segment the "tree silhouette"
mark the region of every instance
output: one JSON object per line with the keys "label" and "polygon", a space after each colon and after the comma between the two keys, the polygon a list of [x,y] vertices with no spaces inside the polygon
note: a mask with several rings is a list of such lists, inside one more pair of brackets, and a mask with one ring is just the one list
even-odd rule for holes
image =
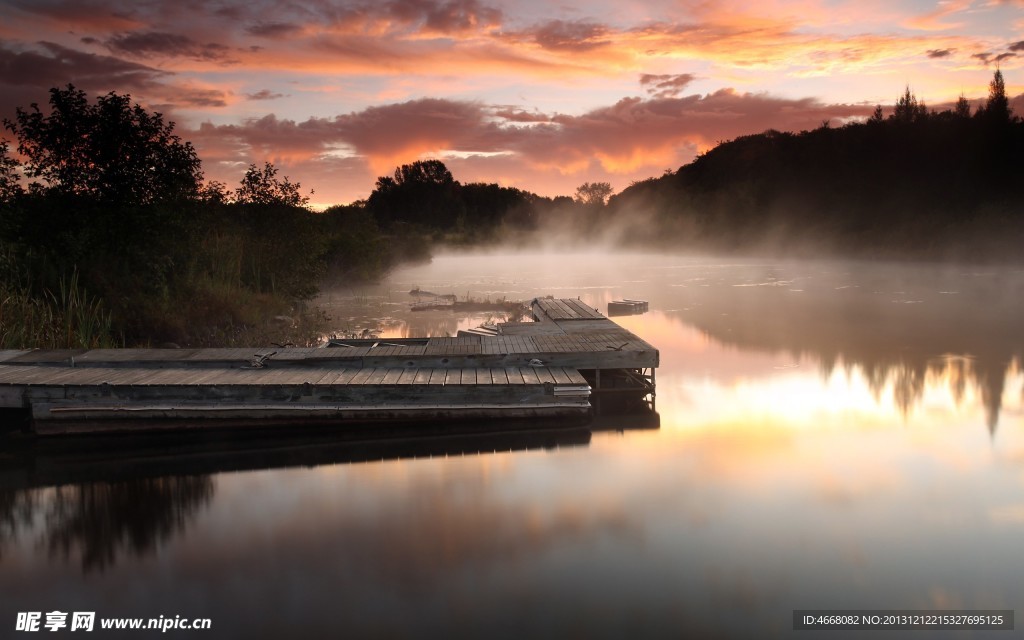
{"label": "tree silhouette", "polygon": [[424,160],[397,167],[392,177],[384,176],[378,178],[375,189],[368,199],[367,206],[382,226],[389,227],[396,223],[411,224],[435,230],[452,230],[465,222],[465,207],[460,197],[460,185],[441,160]]}
{"label": "tree silhouette", "polygon": [[442,161],[433,159],[424,161],[419,161],[396,168],[394,175],[394,180],[397,185],[411,185],[416,184],[445,186],[455,184],[454,178]]}
{"label": "tree silhouette", "polygon": [[[132,105],[129,95],[119,95],[113,92],[98,98],[96,104],[90,104],[85,93],[70,84],[64,89],[50,89],[50,112],[45,115],[35,102],[28,111],[17,108],[14,122],[5,118],[4,124],[18,139],[18,152],[27,159],[24,169],[28,178],[42,178],[46,188],[61,194],[84,196],[93,201],[122,206],[136,206],[192,198],[196,195],[202,178],[201,163],[193,147],[173,133],[174,123],[164,123],[161,113],[150,113],[137,104]],[[35,183],[34,190],[41,190],[45,186]]]}
{"label": "tree silhouette", "polygon": [[7,141],[0,140],[0,204],[11,201],[23,192],[19,182],[17,173],[18,163],[15,159],[8,157],[8,151],[9,149]]}
{"label": "tree silhouette", "polygon": [[[259,169],[255,164],[251,164],[242,179],[241,186],[235,191],[235,199],[240,204],[246,204],[267,205],[276,204],[288,206],[302,207],[308,204],[310,198],[300,193],[301,184],[297,182],[293,183],[286,176],[282,179],[277,178],[277,170],[272,163],[266,161],[263,170]],[[211,189],[207,188],[204,194]]]}
{"label": "tree silhouette", "polygon": [[588,182],[581,185],[576,189],[575,198],[577,202],[585,205],[602,206],[606,203],[608,198],[612,195],[613,190],[610,184],[606,182],[602,182],[590,183]]}
{"label": "tree silhouette", "polygon": [[971,118],[971,110],[970,103],[962,93],[961,94],[958,99],[953,112],[956,117],[963,119]]}
{"label": "tree silhouette", "polygon": [[920,121],[927,117],[927,107],[923,101],[919,101],[911,91],[909,85],[907,85],[904,93],[897,101],[895,105],[894,111],[890,118],[896,122],[909,123]]}
{"label": "tree silhouette", "polygon": [[1009,106],[1009,102],[1005,92],[1005,85],[1003,76],[1000,70],[997,69],[992,80],[989,85],[989,91],[988,98],[984,107],[983,114],[986,119],[994,123],[1004,123],[1009,122],[1012,112]]}

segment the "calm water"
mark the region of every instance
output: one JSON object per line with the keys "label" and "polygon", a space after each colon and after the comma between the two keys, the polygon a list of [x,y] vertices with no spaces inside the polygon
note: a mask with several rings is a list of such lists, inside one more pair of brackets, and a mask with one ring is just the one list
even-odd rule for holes
{"label": "calm water", "polygon": [[[0,636],[13,635],[17,611],[96,611],[98,616],[211,618],[214,637],[468,637],[816,637],[790,631],[793,608],[1018,609],[1024,595],[1024,369],[1024,274],[1019,270],[645,256],[507,256],[438,258],[430,265],[400,270],[381,286],[327,292],[322,300],[342,333],[379,329],[384,337],[440,335],[500,318],[409,311],[412,288],[479,298],[578,297],[599,309],[621,297],[650,300],[649,314],[615,319],[659,348],[657,429],[630,429],[627,422],[590,434],[555,435],[541,441],[483,440],[404,448],[335,449],[322,443],[308,450],[148,461],[131,467],[64,463],[59,455],[0,457]],[[940,637],[1020,637],[1020,632],[948,632]]]}

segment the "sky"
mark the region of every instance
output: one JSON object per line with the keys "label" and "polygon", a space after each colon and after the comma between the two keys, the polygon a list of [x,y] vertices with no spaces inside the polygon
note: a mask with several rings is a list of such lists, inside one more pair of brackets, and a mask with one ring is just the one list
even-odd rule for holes
{"label": "sky", "polygon": [[397,165],[440,158],[460,182],[496,183],[548,196],[571,195],[584,182],[609,182],[617,193],[632,183],[676,169],[720,142],[769,129],[799,131],[866,118],[877,104],[890,107],[907,86],[931,108],[945,108],[962,94],[976,104],[985,98],[994,70],[1001,69],[1016,113],[1024,116],[1024,0],[760,0],[567,0],[297,0],[0,0],[0,116],[12,118],[15,108],[39,103],[45,110],[49,88],[72,83],[92,96],[117,91],[174,122],[177,135],[195,145],[207,178],[235,187],[250,163],[273,162],[281,174],[313,191],[311,204],[318,208],[368,198],[378,176],[391,175]]}

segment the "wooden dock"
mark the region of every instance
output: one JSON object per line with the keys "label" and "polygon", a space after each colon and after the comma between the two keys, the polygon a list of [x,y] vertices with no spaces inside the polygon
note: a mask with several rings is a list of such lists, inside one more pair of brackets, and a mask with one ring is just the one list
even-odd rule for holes
{"label": "wooden dock", "polygon": [[500,324],[495,335],[399,339],[335,340],[330,348],[244,349],[116,349],[0,351],[0,409],[23,415],[33,433],[44,434],[246,425],[252,426],[314,423],[403,423],[506,419],[586,422],[592,414],[592,405],[625,398],[632,402],[653,402],[657,349],[577,300],[536,299],[531,306],[536,322]]}

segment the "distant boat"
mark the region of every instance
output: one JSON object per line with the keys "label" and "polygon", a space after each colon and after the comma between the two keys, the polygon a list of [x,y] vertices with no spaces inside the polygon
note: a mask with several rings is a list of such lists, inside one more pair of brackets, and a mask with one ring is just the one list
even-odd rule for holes
{"label": "distant boat", "polygon": [[431,297],[446,300],[454,301],[457,297],[453,294],[438,294],[433,292],[422,290],[417,287],[409,291],[409,295],[420,297]]}
{"label": "distant boat", "polygon": [[649,305],[647,301],[625,299],[621,300],[608,302],[608,316],[638,315],[645,313],[649,310]]}

